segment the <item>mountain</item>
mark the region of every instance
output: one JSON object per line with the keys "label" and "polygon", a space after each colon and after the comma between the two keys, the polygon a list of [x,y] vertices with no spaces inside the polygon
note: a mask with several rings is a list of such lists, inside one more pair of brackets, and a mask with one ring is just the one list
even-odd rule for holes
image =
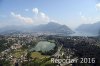
{"label": "mountain", "polygon": [[83,24],[79,26],[76,30],[82,32],[90,33],[94,34],[98,34],[100,30],[100,21],[92,24]]}
{"label": "mountain", "polygon": [[58,33],[64,33],[68,34],[73,33],[73,31],[65,25],[61,25],[57,23],[51,22],[50,22],[47,24],[40,25],[34,28],[33,30],[37,32],[45,32]]}
{"label": "mountain", "polygon": [[3,28],[0,29],[1,30],[0,33],[4,33],[13,32],[18,32],[16,31],[21,32],[30,32],[28,31],[32,32],[36,32],[47,33],[55,33],[59,34],[57,33],[62,34],[69,34],[74,33],[72,30],[65,25],[61,25],[57,23],[53,22],[49,22],[48,24],[43,24],[36,26],[27,27],[23,26],[24,27],[20,26],[7,26]]}

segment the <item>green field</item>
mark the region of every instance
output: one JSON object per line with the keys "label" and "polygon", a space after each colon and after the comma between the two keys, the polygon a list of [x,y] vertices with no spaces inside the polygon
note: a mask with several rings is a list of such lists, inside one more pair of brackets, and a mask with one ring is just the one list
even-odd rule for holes
{"label": "green field", "polygon": [[10,54],[13,56],[17,58],[19,58],[23,55],[25,55],[26,51],[24,51],[20,49],[14,51]]}
{"label": "green field", "polygon": [[50,56],[45,55],[41,55],[41,53],[37,52],[32,52],[31,55],[32,58],[36,58],[40,59],[45,58],[49,58]]}

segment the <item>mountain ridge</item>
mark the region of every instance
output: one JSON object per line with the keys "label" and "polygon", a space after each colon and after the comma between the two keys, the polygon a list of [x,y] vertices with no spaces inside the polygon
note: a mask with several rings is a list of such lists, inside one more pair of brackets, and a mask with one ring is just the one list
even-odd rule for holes
{"label": "mountain ridge", "polygon": [[49,33],[47,32],[51,33],[55,33],[68,34],[74,33],[70,28],[65,25],[61,25],[57,23],[53,22],[48,22],[50,23],[38,25],[36,26],[27,27],[23,26],[25,27],[19,26],[8,26],[1,29],[0,30],[1,30],[0,33],[6,32],[7,31],[11,31],[9,32],[13,31],[17,31],[24,32],[22,31],[29,32],[27,31],[36,32]]}
{"label": "mountain ridge", "polygon": [[98,33],[100,30],[100,21],[97,22],[92,24],[84,24],[80,25],[77,29],[76,27],[76,31],[87,32],[87,33],[98,34]]}

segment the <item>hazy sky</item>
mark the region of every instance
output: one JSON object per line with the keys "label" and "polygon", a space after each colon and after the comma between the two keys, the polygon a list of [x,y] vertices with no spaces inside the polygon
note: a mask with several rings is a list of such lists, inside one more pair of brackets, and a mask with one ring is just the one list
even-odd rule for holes
{"label": "hazy sky", "polygon": [[0,27],[8,25],[35,25],[48,23],[49,21],[53,21],[57,22],[61,24],[64,24],[68,26],[73,29],[82,24],[94,23],[98,21],[100,21],[100,0],[0,0]]}

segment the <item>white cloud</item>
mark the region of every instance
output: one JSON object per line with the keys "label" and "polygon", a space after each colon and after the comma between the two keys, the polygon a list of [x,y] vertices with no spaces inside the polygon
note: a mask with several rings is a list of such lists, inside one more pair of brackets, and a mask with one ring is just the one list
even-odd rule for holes
{"label": "white cloud", "polygon": [[96,6],[96,10],[100,10],[100,3],[97,3]]}
{"label": "white cloud", "polygon": [[35,24],[42,24],[50,22],[51,19],[44,13],[42,12],[37,8],[33,8],[33,10],[32,10],[35,15],[34,20]]}
{"label": "white cloud", "polygon": [[44,24],[49,22],[50,20],[50,19],[47,15],[43,13],[38,13],[40,14],[36,14],[38,15],[34,17],[34,20],[35,24]]}
{"label": "white cloud", "polygon": [[[16,18],[20,20],[25,23],[32,24],[33,23],[35,25],[41,24],[45,24],[53,20],[51,19],[50,18],[50,17],[43,12],[42,12],[37,8],[33,8],[32,10],[34,17],[31,18],[22,16],[21,14],[16,14],[13,12],[11,12],[11,15]],[[28,11],[27,8],[26,11]],[[54,22],[55,22],[55,21],[54,20]],[[56,20],[56,22],[57,22],[57,21]]]}
{"label": "white cloud", "polygon": [[45,13],[41,12],[40,13],[39,15],[42,20],[43,18],[43,20],[48,22],[50,19]]}
{"label": "white cloud", "polygon": [[20,14],[16,14],[13,12],[11,12],[11,15],[16,18],[22,21],[23,22],[30,24],[34,23],[33,22],[32,18],[26,17],[21,16]]}
{"label": "white cloud", "polygon": [[88,19],[85,15],[84,16],[82,12],[78,13],[80,14],[80,20],[83,24],[87,23]]}
{"label": "white cloud", "polygon": [[56,20],[49,20],[52,22],[59,22]]}
{"label": "white cloud", "polygon": [[97,16],[95,17],[83,15],[82,11],[81,13],[80,11],[80,20],[81,24],[92,24],[98,22],[96,21],[100,21],[100,16]]}
{"label": "white cloud", "polygon": [[38,14],[39,11],[38,8],[33,8],[32,11],[36,14]]}

